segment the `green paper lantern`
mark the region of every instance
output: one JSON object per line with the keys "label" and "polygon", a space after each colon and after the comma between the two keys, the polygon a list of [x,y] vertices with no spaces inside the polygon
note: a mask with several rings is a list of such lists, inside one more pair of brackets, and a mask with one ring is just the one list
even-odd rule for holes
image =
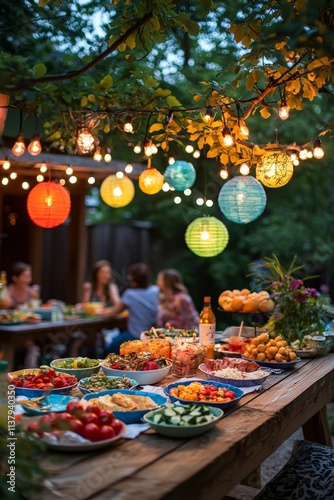
{"label": "green paper lantern", "polygon": [[214,217],[210,216],[198,218],[191,222],[186,231],[185,236],[185,240],[188,247],[193,253],[201,257],[213,257],[221,253],[227,246],[229,239],[229,234],[227,228],[221,221]]}
{"label": "green paper lantern", "polygon": [[294,169],[293,167],[293,163],[288,155],[284,152],[273,152],[262,157],[256,168],[256,177],[264,186],[272,188],[278,188],[287,184],[292,177]]}
{"label": "green paper lantern", "polygon": [[225,217],[235,223],[244,224],[248,223],[258,218],[264,211],[266,204],[266,193],[261,183],[251,176],[236,176],[224,184],[220,191],[218,198],[218,203],[221,210]]}

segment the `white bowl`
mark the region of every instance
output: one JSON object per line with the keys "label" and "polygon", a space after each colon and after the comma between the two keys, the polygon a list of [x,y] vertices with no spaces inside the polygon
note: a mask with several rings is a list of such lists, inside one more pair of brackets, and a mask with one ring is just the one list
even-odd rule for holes
{"label": "white bowl", "polygon": [[109,376],[124,376],[136,380],[137,383],[141,385],[152,384],[156,383],[160,381],[169,374],[172,366],[172,362],[166,367],[154,370],[140,371],[120,370],[109,368],[104,365],[105,361],[102,361],[101,367],[105,374]]}

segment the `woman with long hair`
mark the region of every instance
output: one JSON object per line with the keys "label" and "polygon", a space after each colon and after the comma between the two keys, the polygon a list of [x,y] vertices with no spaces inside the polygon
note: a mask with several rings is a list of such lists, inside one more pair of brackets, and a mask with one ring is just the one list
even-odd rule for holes
{"label": "woman with long hair", "polygon": [[20,306],[27,305],[33,300],[38,300],[40,291],[39,286],[35,285],[31,286],[32,278],[32,273],[31,266],[23,262],[16,262],[12,265],[9,277],[9,284],[6,290],[3,300],[7,307],[8,308],[16,308]]}
{"label": "woman with long hair", "polygon": [[119,293],[117,285],[112,280],[112,269],[110,263],[106,260],[100,260],[94,264],[92,272],[91,281],[83,284],[83,293],[82,302],[102,302],[104,306],[108,306],[109,307],[115,305],[119,300]]}
{"label": "woman with long hair", "polygon": [[166,269],[159,272],[157,279],[157,284],[161,292],[160,296],[157,320],[157,327],[165,327],[166,323],[177,329],[192,329],[198,327],[198,313],[195,308],[194,304],[183,282],[183,279],[180,273],[175,269]]}

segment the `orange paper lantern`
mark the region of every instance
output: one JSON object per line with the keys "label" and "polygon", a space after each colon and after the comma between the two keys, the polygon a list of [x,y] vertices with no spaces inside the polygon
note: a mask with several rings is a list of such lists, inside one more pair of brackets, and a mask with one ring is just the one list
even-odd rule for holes
{"label": "orange paper lantern", "polygon": [[161,189],[164,182],[164,176],[156,169],[150,167],[140,173],[138,181],[139,183],[139,188],[146,194],[152,195],[158,193]]}
{"label": "orange paper lantern", "polygon": [[29,193],[27,200],[27,208],[29,216],[36,225],[45,228],[52,228],[61,225],[68,217],[70,212],[71,202],[69,192],[64,187],[57,183],[52,181],[45,182],[42,182],[35,186]]}

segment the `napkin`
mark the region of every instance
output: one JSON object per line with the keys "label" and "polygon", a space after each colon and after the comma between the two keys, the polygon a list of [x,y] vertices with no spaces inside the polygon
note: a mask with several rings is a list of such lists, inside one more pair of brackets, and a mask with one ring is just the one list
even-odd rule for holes
{"label": "napkin", "polygon": [[150,428],[150,425],[146,423],[137,423],[133,424],[127,424],[125,433],[123,436],[123,438],[131,439],[135,439],[139,434],[145,431]]}

